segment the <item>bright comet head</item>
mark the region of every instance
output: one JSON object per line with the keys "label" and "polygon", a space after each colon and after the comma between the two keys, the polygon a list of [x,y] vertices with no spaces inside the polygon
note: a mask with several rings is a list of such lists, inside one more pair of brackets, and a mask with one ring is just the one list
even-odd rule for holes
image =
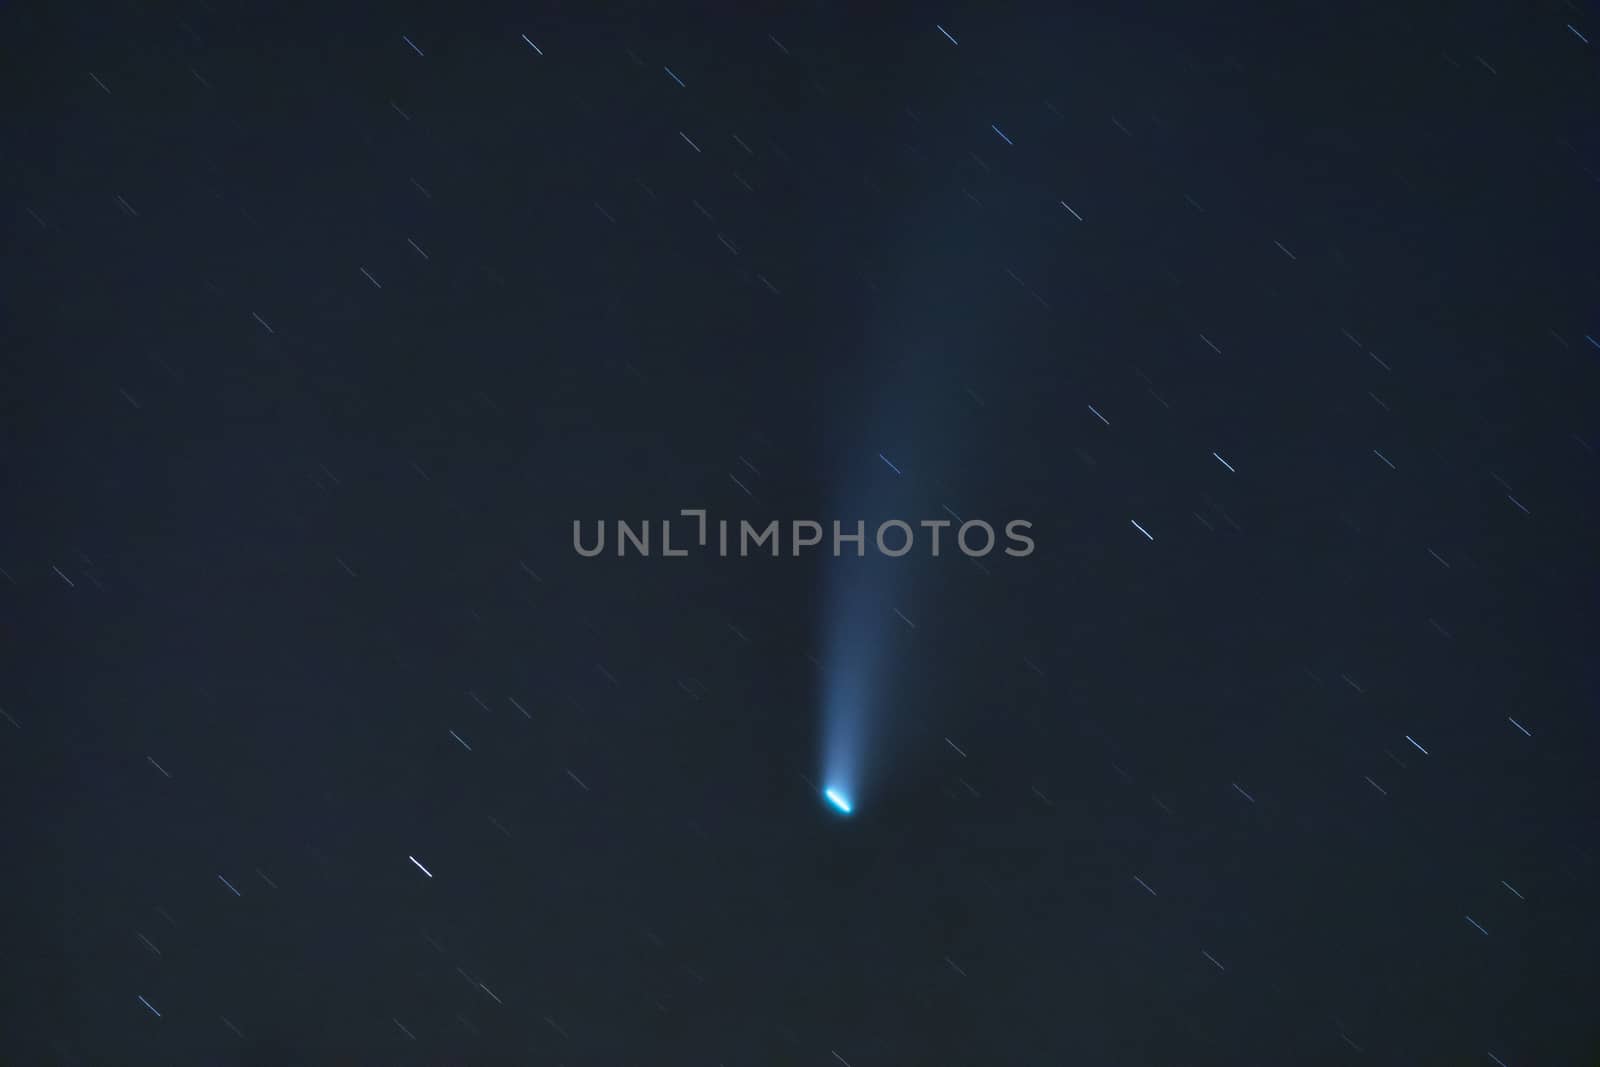
{"label": "bright comet head", "polygon": [[849,814],[853,811],[851,804],[840,792],[833,788],[826,788],[823,795],[837,810],[844,814]]}

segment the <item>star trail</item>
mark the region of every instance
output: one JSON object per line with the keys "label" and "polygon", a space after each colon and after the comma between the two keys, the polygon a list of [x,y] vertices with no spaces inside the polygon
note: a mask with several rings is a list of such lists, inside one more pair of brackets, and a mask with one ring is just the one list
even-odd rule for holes
{"label": "star trail", "polygon": [[1575,3],[1133,4],[400,7],[354,4],[7,5],[0,13],[0,172],[6,183],[0,432],[0,776],[8,790],[0,1061],[22,1065],[817,1065],[890,1067],[1591,1064],[1600,1053],[1600,775],[1600,271],[1600,81],[1593,14]]}

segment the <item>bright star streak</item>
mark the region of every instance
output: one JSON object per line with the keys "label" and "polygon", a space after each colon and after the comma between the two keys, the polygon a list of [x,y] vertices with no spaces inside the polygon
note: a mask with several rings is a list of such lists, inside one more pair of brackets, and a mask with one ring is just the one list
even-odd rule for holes
{"label": "bright star streak", "polygon": [[824,796],[830,803],[842,813],[847,814],[851,814],[852,808],[848,800],[842,796],[839,792],[832,788],[824,789]]}

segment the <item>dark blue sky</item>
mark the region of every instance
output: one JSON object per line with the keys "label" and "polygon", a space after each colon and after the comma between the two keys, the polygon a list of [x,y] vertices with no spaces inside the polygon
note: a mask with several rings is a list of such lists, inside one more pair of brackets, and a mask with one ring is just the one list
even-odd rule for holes
{"label": "dark blue sky", "polygon": [[[10,4],[0,16],[0,177],[6,192],[0,340],[0,776],[9,790],[0,1059],[19,1064],[787,1064],[904,1067],[1588,1063],[1597,1053],[1595,609],[1600,388],[1600,89],[1592,15],[1554,3],[1193,5],[1153,1],[1082,6],[805,5],[758,15],[708,7]],[[578,558],[572,520],[869,518],[900,508],[1035,523],[1032,557],[887,561],[881,607],[839,610],[840,571],[826,559]],[[840,820],[817,797],[829,642],[848,633],[847,662],[876,664],[869,804]]]}

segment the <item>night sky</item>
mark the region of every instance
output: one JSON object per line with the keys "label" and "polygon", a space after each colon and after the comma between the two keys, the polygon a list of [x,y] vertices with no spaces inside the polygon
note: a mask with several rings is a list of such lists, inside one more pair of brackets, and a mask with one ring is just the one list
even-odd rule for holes
{"label": "night sky", "polygon": [[[1550,0],[1213,5],[1175,0],[755,6],[29,2],[0,12],[0,174],[6,198],[0,317],[0,782],[4,783],[0,1060],[9,1065],[425,1065],[999,1067],[1593,1065],[1600,1054],[1600,547],[1600,16]],[[1030,520],[1032,556],[867,558],[578,555],[572,522],[659,521],[702,507],[714,521]],[[855,762],[849,817],[822,799],[838,736]]]}

